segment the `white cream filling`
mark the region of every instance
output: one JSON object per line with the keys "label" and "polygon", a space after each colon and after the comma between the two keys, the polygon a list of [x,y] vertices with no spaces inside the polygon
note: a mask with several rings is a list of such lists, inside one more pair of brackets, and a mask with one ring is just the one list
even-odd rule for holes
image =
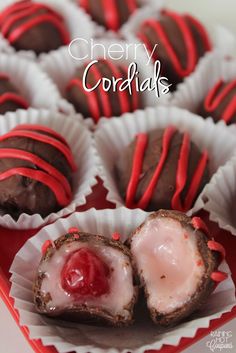
{"label": "white cream filling", "polygon": [[148,307],[156,310],[162,313],[169,313],[182,306],[187,302],[195,292],[205,270],[201,257],[197,248],[197,243],[194,231],[188,233],[182,228],[180,223],[170,218],[157,218],[153,219],[149,219],[139,232],[133,237],[131,249],[135,259],[139,273],[142,273],[149,294],[148,303]]}
{"label": "white cream filling", "polygon": [[[42,263],[39,270],[45,273],[45,277],[42,282],[41,291],[44,294],[50,293],[52,299],[47,303],[48,309],[55,307],[68,307],[74,304],[84,304],[89,307],[97,307],[108,311],[114,315],[120,314],[124,317],[128,317],[129,313],[125,308],[132,300],[134,293],[132,268],[128,257],[118,250],[114,248],[106,246],[98,245],[95,243],[89,242],[89,244],[83,243],[77,241],[62,245],[48,261]],[[109,267],[114,269],[111,273],[109,280],[110,292],[99,297],[93,298],[87,298],[75,299],[62,288],[61,283],[61,272],[65,263],[65,260],[71,253],[83,247],[87,247],[92,250],[107,263]]]}

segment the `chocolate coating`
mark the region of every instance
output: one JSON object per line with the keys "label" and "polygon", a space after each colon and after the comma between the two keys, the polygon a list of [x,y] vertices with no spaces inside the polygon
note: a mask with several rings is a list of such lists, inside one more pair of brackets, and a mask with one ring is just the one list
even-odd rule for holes
{"label": "chocolate coating", "polygon": [[[18,95],[20,95],[19,91],[17,89],[11,82],[7,76],[5,77],[1,77],[1,73],[0,76],[0,98],[6,93],[14,93]],[[0,114],[4,114],[9,111],[15,111],[19,109],[25,108],[18,102],[14,101],[14,99],[5,99],[7,100],[0,101]]]}
{"label": "chocolate coating", "polygon": [[[184,78],[179,75],[175,68],[168,52],[165,44],[156,31],[152,28],[145,24],[143,24],[138,34],[145,35],[148,41],[151,48],[154,49],[154,46],[157,45],[155,52],[155,60],[160,60],[162,67],[162,75],[167,77],[169,81],[172,85],[170,88],[172,91],[175,90],[177,84],[181,82]],[[174,52],[182,67],[186,69],[189,53],[187,48],[189,44],[186,43],[177,22],[164,11],[163,11],[159,18],[156,22],[160,24],[169,41]],[[199,31],[198,27],[184,15],[180,17],[184,20],[185,24],[190,31],[191,35],[191,42],[195,45],[196,51],[196,64],[201,57],[205,54],[206,50],[202,36]]]}
{"label": "chocolate coating", "polygon": [[[166,161],[164,165],[154,192],[146,210],[149,211],[154,211],[160,209],[172,209],[171,201],[175,192],[176,186],[176,175],[178,162],[183,138],[183,134],[177,131],[172,138]],[[160,159],[162,151],[162,143],[164,130],[158,129],[148,133],[148,144],[145,153],[143,162],[142,171],[140,176],[137,190],[135,200],[139,200],[144,193],[152,177]],[[136,139],[134,139],[122,152],[115,166],[115,173],[118,186],[120,193],[125,201],[126,193],[131,174],[136,143]],[[187,180],[184,188],[181,194],[182,203],[185,198],[201,155],[199,148],[191,141],[188,169],[187,172]],[[199,195],[203,188],[209,180],[209,172],[208,167],[205,170],[198,189],[197,196]]]}
{"label": "chocolate coating", "polygon": [[[59,21],[59,25],[69,38],[69,35],[62,17],[51,8],[43,4],[35,3],[30,0],[21,1],[22,5],[17,7],[15,3],[4,9],[0,15],[0,29],[5,38],[9,40],[10,43],[17,51],[22,50],[32,50],[38,55],[41,53],[46,53],[66,44],[57,26],[53,21]],[[19,36],[17,35],[15,39],[11,41],[11,37],[19,30],[22,32]],[[50,18],[42,20],[43,16],[50,16]],[[35,24],[31,25],[31,21],[35,21]],[[25,29],[22,31],[21,31],[23,27]]]}
{"label": "chocolate coating", "polygon": [[[236,85],[229,91],[219,103],[214,108],[209,110],[207,107],[206,102],[210,93],[212,89],[216,88],[218,84],[218,81],[207,94],[203,101],[200,104],[197,111],[198,114],[205,118],[209,117],[209,116],[213,118],[214,122],[217,122],[221,120],[224,120],[224,114],[226,110],[230,103],[232,104],[232,101],[236,99]],[[212,98],[212,102],[219,97],[226,87],[227,87],[236,80],[233,81],[223,82],[220,86],[216,91]],[[234,108],[234,111],[230,118],[231,119],[227,122],[228,126],[230,124],[235,124],[236,122],[236,108]]]}
{"label": "chocolate coating", "polygon": [[[4,180],[0,181],[0,212],[3,214],[10,214],[13,218],[17,220],[21,213],[26,213],[31,215],[38,213],[43,217],[62,208],[58,203],[54,194],[46,185],[27,177],[16,174]],[[5,148],[18,149],[24,151],[30,152],[39,157],[53,166],[63,174],[67,179],[71,186],[72,184],[72,171],[66,159],[62,153],[54,147],[48,144],[23,137],[11,137],[6,140],[0,142],[0,150]],[[19,158],[0,158],[0,174],[12,168],[22,167],[26,167],[37,170],[38,168],[32,163]]]}
{"label": "chocolate coating", "polygon": [[[87,0],[85,1],[78,1],[79,5],[85,8],[90,15],[94,21],[108,29],[112,29],[116,31],[127,21],[134,10],[133,8],[131,9],[128,4],[129,0],[116,0],[114,8],[110,6],[104,6],[105,2],[101,0]],[[113,23],[113,25],[107,21],[107,18],[114,18],[114,12],[118,19],[118,24]],[[138,4],[136,0],[133,1],[135,7],[137,8]]]}
{"label": "chocolate coating", "polygon": [[[104,117],[119,116],[127,112],[132,112],[134,109],[134,96],[130,94],[128,89],[125,90],[127,102],[128,109],[124,111],[121,106],[119,98],[119,92],[113,91],[112,87],[106,92],[104,91],[108,98],[108,105],[110,106],[111,114],[107,116],[105,108],[106,103],[101,95],[102,85],[101,87],[101,83],[93,92],[96,96],[96,99],[99,107],[100,117]],[[82,84],[80,88],[78,85],[71,85],[71,80],[66,89],[66,96],[67,100],[73,104],[77,112],[81,113],[85,118],[91,117],[91,107],[89,104],[88,96],[92,94],[92,92],[87,92],[83,89]],[[101,77],[111,79],[114,75],[108,63],[111,63],[111,61],[102,60],[98,60],[98,62],[94,65],[99,72]],[[86,81],[86,85],[89,86],[94,87],[99,80],[95,78],[91,68],[88,72]],[[75,75],[72,79],[79,79],[80,82],[82,82],[84,71],[87,65],[77,68]],[[127,74],[123,68],[115,63],[113,63],[116,69],[119,73],[119,78],[127,79]],[[142,98],[138,91],[137,93],[138,97],[138,104],[137,109],[142,109]]]}

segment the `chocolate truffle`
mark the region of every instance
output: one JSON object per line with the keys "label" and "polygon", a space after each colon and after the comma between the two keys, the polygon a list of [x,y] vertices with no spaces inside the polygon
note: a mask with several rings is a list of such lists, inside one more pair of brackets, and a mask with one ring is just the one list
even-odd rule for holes
{"label": "chocolate truffle", "polygon": [[211,43],[207,33],[203,25],[195,18],[187,14],[181,15],[172,11],[167,10],[163,10],[158,20],[151,18],[144,21],[141,25],[140,29],[137,34],[139,38],[146,46],[151,53],[156,45],[154,53],[154,60],[160,60],[162,67],[162,75],[166,76],[171,84],[172,91],[176,88],[176,85],[193,72],[198,62],[199,58],[203,56],[207,51],[211,50]]}
{"label": "chocolate truffle", "polygon": [[15,111],[18,109],[27,109],[29,106],[26,100],[20,95],[18,91],[10,81],[9,77],[8,75],[4,73],[0,73],[0,114],[4,114],[9,111]]}
{"label": "chocolate truffle", "polygon": [[147,133],[139,133],[136,137],[121,153],[115,166],[115,172],[120,192],[128,208],[140,208],[149,211],[154,211],[162,208],[167,209],[172,209],[185,212],[191,209],[196,199],[206,184],[209,180],[208,155],[206,151],[201,152],[197,146],[191,141],[188,133],[179,133],[174,126],[170,126],[163,130],[161,129],[154,130]]}
{"label": "chocolate truffle", "polygon": [[[142,108],[142,101],[139,93],[134,86],[131,95],[128,88],[121,91],[120,92],[118,84],[114,91],[112,85],[109,90],[105,91],[102,83],[102,79],[105,78],[112,80],[112,78],[126,80],[128,68],[117,64],[109,60],[99,59],[98,62],[89,67],[89,70],[86,69],[89,66],[87,64],[77,69],[77,70],[74,76],[69,82],[66,88],[66,99],[73,104],[77,112],[80,112],[85,118],[92,117],[96,123],[101,117],[106,117],[119,116],[127,112],[132,112],[138,109]],[[87,71],[86,80],[86,84],[87,88],[91,88],[95,87],[95,89],[89,92],[84,89],[83,78],[85,70]],[[100,85],[97,84],[101,80]]]}
{"label": "chocolate truffle", "polygon": [[34,214],[39,214],[44,217],[53,212],[56,212],[69,204],[72,198],[72,172],[76,169],[71,150],[64,138],[51,129],[45,126],[28,124],[30,125],[19,125],[9,132],[0,137],[0,210],[1,214],[10,214],[13,218],[17,220],[21,213]]}
{"label": "chocolate truffle", "polygon": [[16,50],[32,50],[37,54],[51,51],[56,49],[61,46],[69,44],[70,40],[70,36],[63,19],[60,14],[59,14],[47,5],[34,2],[30,0],[23,0],[10,5],[3,10],[0,15],[0,29],[2,34]]}
{"label": "chocolate truffle", "polygon": [[133,320],[133,308],[137,298],[137,289],[133,284],[133,270],[131,262],[131,255],[129,249],[118,240],[109,239],[102,236],[82,232],[75,228],[71,228],[66,235],[60,237],[54,242],[47,241],[43,248],[44,253],[38,269],[34,286],[34,301],[38,312],[49,316],[58,317],[67,320],[86,323],[98,323],[106,325],[119,326],[125,326],[131,324]]}
{"label": "chocolate truffle", "polygon": [[107,1],[103,0],[78,0],[78,4],[83,7],[86,12],[89,13],[93,20],[104,27],[109,30],[118,31],[121,26],[129,19],[130,15],[136,11],[138,7],[138,4],[136,0],[111,0]]}
{"label": "chocolate truffle", "polygon": [[139,274],[141,285],[144,289],[148,309],[153,322],[159,325],[170,326],[175,324],[187,317],[202,306],[214,289],[216,284],[227,278],[227,274],[220,271],[218,271],[218,267],[225,255],[224,249],[221,245],[210,238],[206,226],[201,219],[197,217],[191,218],[180,212],[161,210],[150,215],[145,221],[134,233],[130,242],[130,246],[137,272]]}
{"label": "chocolate truffle", "polygon": [[226,82],[220,79],[209,91],[200,106],[198,110],[199,115],[205,118],[211,116],[215,122],[222,120],[227,124],[236,124],[236,80]]}

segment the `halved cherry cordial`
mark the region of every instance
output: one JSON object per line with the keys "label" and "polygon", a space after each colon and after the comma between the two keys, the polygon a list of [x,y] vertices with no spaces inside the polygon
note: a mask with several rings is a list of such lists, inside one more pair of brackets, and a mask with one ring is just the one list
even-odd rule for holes
{"label": "halved cherry cordial", "polygon": [[154,323],[166,326],[173,325],[188,316],[200,307],[206,300],[214,289],[217,283],[225,279],[228,275],[217,270],[218,266],[224,255],[224,249],[219,243],[209,239],[207,228],[201,219],[196,217],[192,219],[188,217],[184,214],[176,211],[167,211],[161,210],[150,215],[146,220],[133,234],[130,242],[131,250],[140,280],[145,292],[146,302],[152,319]]}
{"label": "halved cherry cordial", "polygon": [[137,298],[137,289],[134,285],[134,278],[130,251],[118,240],[108,239],[102,236],[84,233],[72,228],[67,234],[61,237],[54,242],[48,241],[44,244],[43,249],[44,254],[40,263],[34,287],[34,298],[37,311],[50,316],[58,316],[63,319],[80,322],[91,323],[99,322],[99,323],[117,326],[129,325],[133,320],[133,308]]}

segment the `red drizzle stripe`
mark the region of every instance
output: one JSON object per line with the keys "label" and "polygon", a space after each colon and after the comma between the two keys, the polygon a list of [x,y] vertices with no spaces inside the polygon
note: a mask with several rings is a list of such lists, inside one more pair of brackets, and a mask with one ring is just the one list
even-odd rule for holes
{"label": "red drizzle stripe", "polygon": [[227,280],[228,275],[227,273],[220,271],[214,271],[216,272],[212,272],[211,277],[212,280],[218,283],[224,281],[226,278]]}
{"label": "red drizzle stripe", "polygon": [[225,258],[226,254],[224,247],[219,243],[215,241],[211,240],[209,240],[207,244],[209,249],[213,251],[216,251],[220,253],[221,255],[222,261]]}
{"label": "red drizzle stripe", "polygon": [[204,151],[199,162],[195,172],[192,179],[187,195],[184,202],[184,209],[186,210],[190,209],[196,197],[197,193],[198,190],[207,165],[208,159],[208,153],[205,151]]}
{"label": "red drizzle stripe", "polygon": [[29,152],[17,149],[3,148],[1,149],[0,150],[0,158],[14,158],[23,160],[28,161],[35,165],[50,175],[54,178],[60,183],[61,183],[61,187],[62,191],[64,189],[69,199],[71,199],[72,191],[69,183],[65,176],[58,170],[48,163],[36,155]]}
{"label": "red drizzle stripe", "polygon": [[115,65],[113,62],[106,60],[100,60],[103,61],[109,67],[111,71],[114,78],[117,79],[121,79],[117,84],[117,93],[120,104],[121,112],[121,114],[125,113],[129,111],[129,104],[128,93],[126,90],[122,91],[119,90],[121,84],[122,78],[121,72],[119,70]]}
{"label": "red drizzle stripe", "polygon": [[[78,78],[73,78],[69,83],[67,86],[66,90],[68,90],[73,86],[75,86],[85,94],[88,104],[88,108],[89,106],[91,116],[94,120],[96,122],[98,121],[101,115],[100,112],[99,106],[98,104],[96,95],[94,91],[89,92],[85,91],[83,85],[82,81]],[[90,90],[91,87],[88,83],[87,86]]]}
{"label": "red drizzle stripe", "polygon": [[174,13],[168,11],[164,13],[173,19],[176,23],[181,31],[186,48],[187,63],[186,68],[183,68],[181,62],[176,53],[173,47],[160,22],[153,19],[146,20],[143,25],[146,25],[152,28],[156,33],[159,38],[163,44],[166,51],[176,71],[180,77],[184,77],[190,74],[194,69],[196,65],[197,61],[197,56],[196,49],[192,35],[192,34],[189,28],[182,17]]}
{"label": "red drizzle stripe", "polygon": [[89,12],[89,0],[82,0],[78,1],[79,5],[84,8],[85,11],[88,12]]}
{"label": "red drizzle stripe", "polygon": [[[134,79],[131,84],[132,88],[132,94],[130,95],[128,91],[127,93],[131,99],[131,105],[129,111],[134,111],[138,109],[139,103],[139,98],[138,93],[136,89],[136,85]],[[126,72],[127,78],[128,76],[128,67],[124,66],[122,66],[123,71]]]}
{"label": "red drizzle stripe", "polygon": [[[137,36],[146,46],[147,50],[151,53],[152,53],[154,47],[152,47],[152,45],[148,38],[144,33],[143,31],[137,34]],[[158,59],[157,54],[155,49],[153,57],[153,61]],[[144,25],[143,26],[144,28]]]}
{"label": "red drizzle stripe", "polygon": [[[221,92],[217,96],[217,93],[220,89],[224,83],[224,81],[220,80],[209,92],[205,100],[204,105],[205,110],[209,112],[212,112],[217,109],[217,108],[223,101],[232,90],[236,88],[236,80],[234,80],[226,85]],[[236,112],[236,95],[234,95],[234,96],[227,105],[222,114],[222,119],[228,124],[233,117],[233,116]]]}
{"label": "red drizzle stripe", "polygon": [[202,38],[204,46],[205,46],[205,50],[208,51],[212,50],[212,45],[210,41],[209,37],[204,27],[197,19],[192,16],[188,14],[184,15],[184,17],[188,20],[196,27]]}
{"label": "red drizzle stripe", "polygon": [[50,136],[43,135],[39,133],[35,132],[27,131],[19,131],[21,130],[14,131],[14,130],[7,133],[4,135],[0,136],[0,142],[12,137],[23,137],[32,139],[41,142],[51,145],[62,153],[68,162],[72,170],[74,171],[76,170],[76,166],[71,152],[69,148],[59,141],[54,138]]}
{"label": "red drizzle stripe", "polygon": [[189,160],[190,146],[190,140],[189,136],[186,132],[183,137],[183,140],[180,152],[177,169],[176,178],[176,190],[173,196],[171,203],[172,208],[178,210],[183,210],[182,202],[181,201],[180,196],[185,186],[187,179],[188,164]]}
{"label": "red drizzle stripe", "polygon": [[61,183],[57,181],[54,177],[41,171],[27,168],[13,168],[9,170],[0,174],[0,181],[2,181],[15,175],[19,175],[27,177],[38,181],[46,185],[54,194],[56,198],[59,205],[64,206],[68,205],[70,203],[70,199],[66,194],[64,190],[61,186]]}
{"label": "red drizzle stripe", "polygon": [[[101,83],[97,89],[99,92],[101,99],[102,103],[102,107],[104,114],[105,117],[111,117],[112,115],[112,111],[108,93],[104,90]],[[94,65],[90,67],[90,71],[94,77],[96,82],[97,82],[103,78],[103,77],[98,68],[96,65]],[[97,100],[98,102],[98,98],[97,96]],[[99,115],[102,116],[103,114]]]}
{"label": "red drizzle stripe", "polygon": [[135,11],[136,11],[137,7],[137,5],[135,0],[126,0],[127,5],[129,10],[130,15],[131,14]]}
{"label": "red drizzle stripe", "polygon": [[193,217],[191,222],[193,226],[196,230],[200,230],[204,232],[209,238],[210,236],[209,230],[208,228],[203,220],[199,217]]}
{"label": "red drizzle stripe", "polygon": [[141,173],[144,156],[148,141],[147,134],[139,134],[137,137],[136,147],[134,156],[132,169],[131,176],[128,186],[126,196],[126,203],[127,207],[133,208],[138,207],[144,209],[148,206],[158,181],[160,175],[167,157],[171,141],[172,138],[176,131],[176,129],[171,126],[166,129],[163,136],[162,145],[162,153],[158,164],[156,168],[153,176],[147,188],[140,201],[138,201],[135,205],[134,200],[137,189],[138,184]]}
{"label": "red drizzle stripe", "polygon": [[101,0],[102,4],[102,7],[105,19],[106,27],[114,31],[116,31],[120,28],[120,24],[117,7],[116,4],[116,0],[108,0],[110,1],[105,0]]}
{"label": "red drizzle stripe", "polygon": [[55,244],[50,240],[46,240],[42,246],[41,250],[43,255],[45,254],[49,247],[51,247]]}
{"label": "red drizzle stripe", "polygon": [[[130,179],[128,185],[126,193],[126,206],[130,208],[134,208],[136,207],[144,209],[148,206],[157,185],[160,176],[167,158],[170,147],[172,137],[176,132],[176,128],[171,126],[166,128],[163,135],[162,144],[162,151],[161,156],[153,175],[143,195],[139,201],[135,203],[134,201],[139,181],[142,172],[142,168],[146,147],[147,149],[148,139],[147,134],[138,134],[134,154]],[[183,137],[183,141],[181,146],[176,175],[176,189],[171,201],[171,207],[176,210],[183,211],[187,211],[187,207],[191,207],[190,201],[193,201],[196,195],[201,180],[203,175],[207,160],[207,155],[205,151],[194,173],[193,179],[196,183],[196,185],[191,184],[186,199],[182,205],[180,197],[183,190],[186,184],[190,149],[190,140],[189,136],[186,132]]]}
{"label": "red drizzle stripe", "polygon": [[38,131],[47,133],[54,137],[63,143],[67,146],[69,147],[69,146],[66,140],[59,134],[55,131],[48,127],[42,125],[34,124],[19,124],[21,125],[17,125],[15,128],[11,129],[15,131],[22,130],[36,130]]}
{"label": "red drizzle stripe", "polygon": [[3,104],[7,102],[7,101],[11,101],[21,106],[25,109],[27,109],[29,106],[25,99],[21,96],[15,93],[11,92],[7,92],[0,95],[0,104]]}
{"label": "red drizzle stripe", "polygon": [[[12,44],[21,36],[27,31],[32,28],[43,22],[48,22],[52,24],[56,27],[60,34],[63,44],[69,44],[70,40],[69,34],[64,25],[62,17],[56,12],[47,6],[42,4],[36,4],[29,1],[24,1],[10,6],[4,11],[2,13],[0,17],[0,24],[2,27],[2,33],[8,40]],[[36,12],[42,10],[42,9],[47,11],[48,13],[41,14]],[[25,22],[21,23],[17,25],[18,21],[22,20],[25,19]],[[26,18],[32,15],[37,15],[33,18]],[[14,28],[16,24],[16,28]]]}

